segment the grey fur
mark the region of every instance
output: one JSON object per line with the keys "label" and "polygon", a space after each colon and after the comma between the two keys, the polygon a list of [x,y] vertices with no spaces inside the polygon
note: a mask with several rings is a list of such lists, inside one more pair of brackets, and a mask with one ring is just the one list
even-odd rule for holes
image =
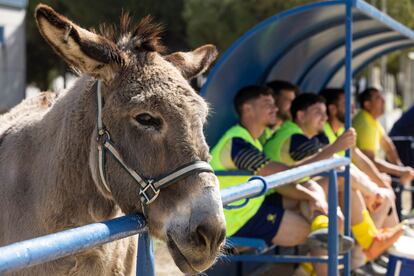
{"label": "grey fur", "polygon": [[[25,101],[0,118],[0,246],[86,224],[116,217],[126,213],[142,211],[138,195],[138,186],[120,166],[111,157],[106,160],[106,178],[111,190],[111,194],[105,193],[97,173],[96,144],[96,91],[93,85],[97,79],[103,80],[103,95],[105,102],[103,110],[103,122],[111,134],[111,138],[129,166],[147,177],[156,177],[193,160],[210,160],[209,150],[203,135],[203,127],[208,111],[206,102],[192,90],[181,72],[186,72],[187,79],[206,69],[214,58],[193,58],[189,53],[179,64],[169,61],[155,51],[136,51],[111,45],[117,52],[117,62],[103,63],[88,56],[68,34],[67,28],[77,31],[83,41],[105,41],[103,37],[81,28],[43,4],[39,5],[36,13],[41,33],[59,54],[84,74],[72,87],[55,98],[53,94],[42,94],[35,98]],[[166,242],[177,265],[184,273],[196,273],[209,267],[214,261],[223,243],[225,227],[217,178],[212,173],[198,173],[161,191],[160,196],[145,210],[151,235]],[[135,274],[136,236],[101,246],[69,257],[16,272],[10,275],[131,275]],[[140,113],[148,113],[162,120],[162,126],[159,130],[138,123],[134,118]],[[59,24],[51,25],[47,18],[39,16],[38,12],[51,13],[58,16]],[[195,50],[196,55],[216,55],[215,47],[204,46],[205,50]],[[57,28],[60,24],[66,24],[63,30]],[[184,70],[187,65],[192,70]]]}

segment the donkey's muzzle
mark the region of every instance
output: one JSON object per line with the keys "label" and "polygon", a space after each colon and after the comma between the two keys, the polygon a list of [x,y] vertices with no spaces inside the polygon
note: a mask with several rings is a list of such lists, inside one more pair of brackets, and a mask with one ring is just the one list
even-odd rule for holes
{"label": "donkey's muzzle", "polygon": [[216,254],[219,250],[223,243],[226,235],[226,231],[225,224],[221,216],[216,216],[207,211],[202,211],[195,214],[192,214],[191,225],[190,227],[191,231],[190,235],[192,243],[202,250],[209,252],[212,254]]}

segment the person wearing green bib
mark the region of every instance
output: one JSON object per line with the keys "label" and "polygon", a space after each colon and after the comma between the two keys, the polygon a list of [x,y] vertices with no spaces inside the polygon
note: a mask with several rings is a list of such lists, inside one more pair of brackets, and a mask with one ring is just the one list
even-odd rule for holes
{"label": "person wearing green bib", "polygon": [[291,119],[290,114],[290,107],[292,102],[296,96],[299,92],[299,87],[287,81],[281,80],[273,80],[265,85],[272,89],[276,107],[277,109],[276,116],[276,120],[274,124],[268,126],[263,133],[259,139],[263,146],[272,135],[283,123],[285,121]]}
{"label": "person wearing green bib", "polygon": [[[351,168],[352,184],[361,184],[357,186],[363,195],[369,212],[376,227],[381,228],[385,228],[396,227],[399,223],[395,201],[395,193],[390,185],[391,180],[388,174],[380,173],[374,163],[358,148],[356,147],[351,149],[352,155],[352,160],[353,164]],[[324,125],[324,132],[331,144],[344,132],[345,116],[345,93],[344,89],[328,88],[321,91],[320,94],[326,101],[326,107],[328,116],[328,120]],[[360,252],[353,252],[353,255],[358,255]],[[357,246],[354,251],[361,250]],[[339,154],[344,156],[344,151]],[[358,182],[358,178],[363,179]]]}
{"label": "person wearing green bib", "polygon": [[[310,181],[306,183],[289,185],[279,188],[275,192],[252,199],[243,207],[239,209],[224,210],[227,227],[227,236],[250,237],[261,238],[269,244],[275,244],[285,246],[294,246],[305,242],[309,234],[316,232],[321,229],[327,229],[328,223],[326,198],[324,192],[320,186],[314,182]],[[241,122],[230,128],[212,149],[212,158],[211,165],[217,171],[235,172],[240,169],[246,171],[253,175],[259,175],[266,176],[289,169],[290,167],[277,162],[273,162],[265,155],[258,139],[268,124],[274,123],[276,110],[271,90],[267,87],[249,86],[240,90],[237,94],[234,101],[236,110]],[[225,188],[239,184],[248,180],[248,176],[230,175],[232,176],[219,176],[220,187]],[[324,275],[326,265],[320,265],[317,269],[319,275]],[[327,235],[319,236],[321,243],[327,241]],[[300,202],[308,207],[298,212]]]}

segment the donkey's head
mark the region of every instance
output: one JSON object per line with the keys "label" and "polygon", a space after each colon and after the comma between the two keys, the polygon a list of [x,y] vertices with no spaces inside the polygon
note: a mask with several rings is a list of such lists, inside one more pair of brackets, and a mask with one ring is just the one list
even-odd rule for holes
{"label": "donkey's head", "polygon": [[[81,28],[45,5],[38,5],[35,16],[42,35],[57,53],[72,67],[101,81],[103,98],[102,121],[110,136],[111,141],[126,165],[145,179],[157,179],[183,165],[196,161],[209,161],[209,150],[203,134],[203,127],[209,109],[202,98],[195,93],[187,81],[206,70],[215,58],[217,54],[214,46],[206,45],[191,52],[179,52],[164,56],[160,52],[162,47],[159,41],[160,26],[152,24],[150,19],[146,18],[136,26],[130,28],[129,18],[125,15],[121,17],[121,24],[119,32],[112,28],[102,28],[100,34]],[[100,176],[97,155],[97,128],[91,138],[90,169],[95,182],[100,192],[106,197],[115,201],[125,213],[143,212],[147,215],[150,234],[167,242],[170,251],[176,263],[183,272],[196,273],[207,269],[213,262],[218,254],[225,235],[225,226],[217,178],[210,172],[194,172],[160,191],[159,196],[150,204],[142,203],[138,194],[140,186],[115,159],[107,154],[103,168],[103,177]],[[106,179],[107,188],[102,178]]]}

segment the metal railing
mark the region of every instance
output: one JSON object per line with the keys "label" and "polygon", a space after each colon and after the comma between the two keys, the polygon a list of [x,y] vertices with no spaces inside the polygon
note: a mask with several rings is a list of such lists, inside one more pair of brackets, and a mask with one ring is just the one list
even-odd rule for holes
{"label": "metal railing", "polygon": [[[414,136],[390,136],[397,150],[399,156],[402,162],[406,166],[410,166],[414,167]],[[402,192],[411,192],[411,208],[414,208],[414,194],[413,181],[410,186],[405,186],[400,184],[400,180],[396,177],[392,177],[392,181],[394,190],[396,197],[396,206],[398,214],[400,221],[404,217],[402,213],[403,199]]]}
{"label": "metal railing", "polygon": [[[148,235],[145,220],[142,215],[129,215],[99,223],[95,223],[88,225],[8,245],[0,248],[0,273],[16,270],[55,260],[102,244],[133,235],[140,234],[139,251],[137,262],[137,275],[154,275],[154,266],[152,248]],[[338,233],[336,213],[338,203],[337,184],[337,174],[335,169],[349,164],[349,158],[334,158],[299,167],[272,175],[264,178],[267,182],[269,188],[277,188],[299,180],[307,176],[311,176],[327,172],[330,178],[329,195],[329,221],[328,258],[319,258],[311,257],[299,260],[328,263],[329,275],[336,275],[338,267]],[[244,198],[253,196],[261,192],[263,188],[263,182],[259,180],[252,181],[221,190],[223,204],[228,204]]]}

